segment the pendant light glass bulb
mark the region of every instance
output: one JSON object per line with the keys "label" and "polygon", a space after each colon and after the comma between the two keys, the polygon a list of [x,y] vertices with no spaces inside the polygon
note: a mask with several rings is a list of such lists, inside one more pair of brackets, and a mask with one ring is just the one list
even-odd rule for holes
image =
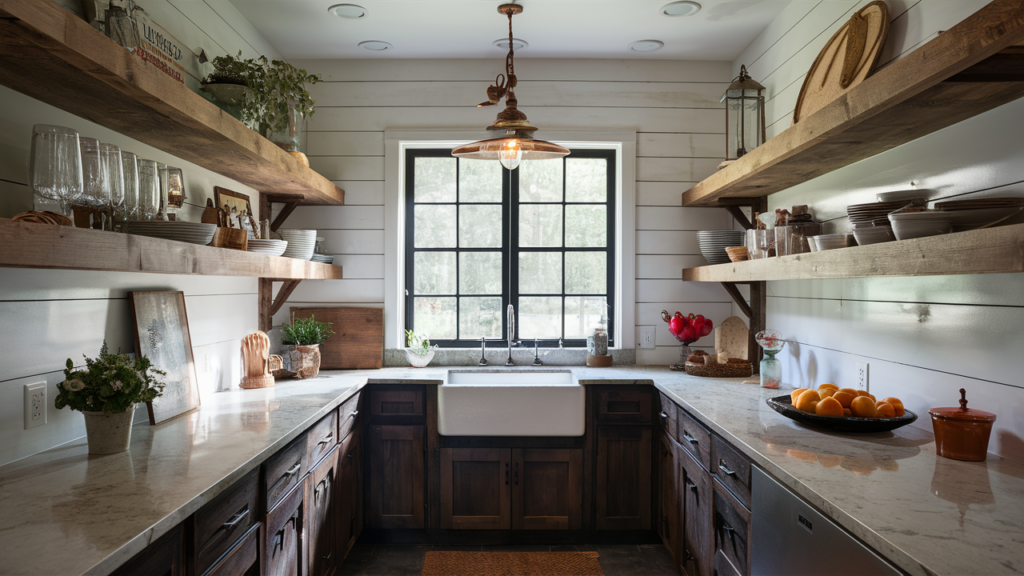
{"label": "pendant light glass bulb", "polygon": [[505,168],[511,171],[518,168],[522,160],[523,151],[518,140],[507,140],[499,152],[499,161]]}

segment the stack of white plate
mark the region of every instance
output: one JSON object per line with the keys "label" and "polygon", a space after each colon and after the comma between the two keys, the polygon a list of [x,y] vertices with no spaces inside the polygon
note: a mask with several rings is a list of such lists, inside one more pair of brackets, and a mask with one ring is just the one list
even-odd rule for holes
{"label": "stack of white plate", "polygon": [[851,224],[856,228],[869,227],[876,225],[888,225],[887,217],[889,213],[912,205],[923,211],[926,200],[919,198],[902,199],[894,201],[869,203],[848,206],[847,210]]}
{"label": "stack of white plate", "polygon": [[275,256],[280,256],[285,252],[288,245],[288,241],[273,239],[248,239],[247,250],[250,252]]}
{"label": "stack of white plate", "polygon": [[305,230],[289,229],[287,230],[278,230],[277,234],[284,240],[288,242],[287,247],[281,256],[305,260],[310,260],[314,252],[317,230]]}
{"label": "stack of white plate", "polygon": [[211,242],[216,231],[216,225],[183,221],[128,221],[127,227],[127,233],[201,245],[206,245]]}
{"label": "stack of white plate", "polygon": [[709,231],[698,231],[697,234],[701,253],[710,264],[717,264],[728,263],[731,261],[724,248],[743,246],[745,243],[746,232],[733,230],[711,230]]}
{"label": "stack of white plate", "polygon": [[329,264],[333,264],[335,257],[332,255],[316,254],[312,254],[311,261],[320,263]]}

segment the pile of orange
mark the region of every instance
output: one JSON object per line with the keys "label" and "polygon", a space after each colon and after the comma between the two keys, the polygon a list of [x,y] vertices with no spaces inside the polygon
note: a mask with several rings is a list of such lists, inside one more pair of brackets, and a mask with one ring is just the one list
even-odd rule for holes
{"label": "pile of orange", "polygon": [[903,416],[905,411],[902,401],[894,397],[889,397],[879,400],[865,391],[839,387],[831,383],[819,385],[818,390],[806,389],[796,389],[791,394],[792,405],[800,410],[821,416],[875,418],[891,418]]}

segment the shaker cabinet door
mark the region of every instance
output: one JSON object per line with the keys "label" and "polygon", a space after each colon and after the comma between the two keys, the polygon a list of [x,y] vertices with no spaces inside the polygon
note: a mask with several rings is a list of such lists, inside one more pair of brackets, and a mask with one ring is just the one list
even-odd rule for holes
{"label": "shaker cabinet door", "polygon": [[308,518],[307,540],[308,544],[308,576],[326,576],[332,573],[337,562],[338,544],[336,540],[336,532],[338,513],[338,506],[336,484],[338,476],[338,448],[336,447],[315,466],[307,477],[305,499]]}
{"label": "shaker cabinet door", "polygon": [[441,451],[440,478],[440,525],[442,529],[507,529],[511,527],[510,495],[512,476],[509,448],[445,448]]}
{"label": "shaker cabinet door", "polygon": [[582,449],[512,449],[512,530],[574,530],[582,528]]}
{"label": "shaker cabinet door", "polygon": [[368,525],[373,528],[388,529],[400,528],[419,529],[425,528],[424,494],[425,490],[425,426],[375,425],[369,427],[369,473],[367,479],[368,491]]}
{"label": "shaker cabinet door", "polygon": [[598,530],[650,530],[652,509],[651,488],[651,473],[652,435],[650,427],[625,426],[598,426],[596,490],[596,521]]}

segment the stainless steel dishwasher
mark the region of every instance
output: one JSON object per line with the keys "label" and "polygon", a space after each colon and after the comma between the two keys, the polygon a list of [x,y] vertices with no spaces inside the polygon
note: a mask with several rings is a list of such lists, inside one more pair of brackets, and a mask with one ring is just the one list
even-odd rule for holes
{"label": "stainless steel dishwasher", "polygon": [[796,576],[828,574],[832,576],[897,575],[902,573],[834,522],[824,516],[794,493],[754,466],[752,470],[752,531],[751,572],[753,576],[770,575]]}

